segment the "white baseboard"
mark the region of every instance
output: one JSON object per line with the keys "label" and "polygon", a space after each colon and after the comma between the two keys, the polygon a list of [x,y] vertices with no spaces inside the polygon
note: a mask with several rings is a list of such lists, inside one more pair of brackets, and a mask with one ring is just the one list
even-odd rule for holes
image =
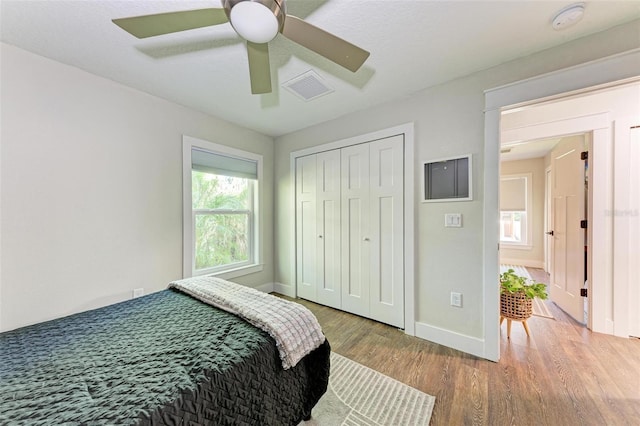
{"label": "white baseboard", "polygon": [[612,335],[614,335],[614,323],[613,321],[609,319],[605,319],[605,328],[604,333]]}
{"label": "white baseboard", "polygon": [[500,262],[501,264],[521,266],[535,268],[544,269],[544,261],[533,260],[521,259],[513,259],[500,257]]}
{"label": "white baseboard", "polygon": [[294,298],[296,297],[296,293],[295,288],[291,285],[284,284],[282,283],[276,282],[274,283],[273,284],[273,291],[280,294]]}
{"label": "white baseboard", "polygon": [[270,293],[274,291],[274,283],[265,283],[254,288],[256,289],[263,292],[268,293]]}
{"label": "white baseboard", "polygon": [[443,329],[420,322],[415,322],[415,336],[423,339],[474,355],[486,359],[485,350],[485,344],[484,340]]}

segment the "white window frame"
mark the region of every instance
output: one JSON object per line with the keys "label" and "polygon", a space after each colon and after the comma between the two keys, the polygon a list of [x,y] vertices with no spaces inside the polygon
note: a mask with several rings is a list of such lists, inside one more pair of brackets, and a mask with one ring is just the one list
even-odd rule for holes
{"label": "white window frame", "polygon": [[[526,204],[525,211],[525,227],[524,238],[522,242],[504,241],[500,240],[499,243],[501,248],[514,249],[531,249],[533,240],[533,222],[532,218],[533,200],[533,173],[518,173],[516,174],[500,175],[500,181],[512,179],[524,179],[526,191],[525,200]],[[500,217],[503,210],[499,209]],[[507,211],[512,212],[512,210],[504,210]]]}
{"label": "white window frame", "polygon": [[[262,271],[264,267],[261,263],[263,250],[260,237],[262,228],[261,223],[262,214],[259,207],[262,205],[263,155],[253,153],[189,136],[183,134],[183,277],[185,278],[197,275],[214,275],[221,278],[228,279]],[[257,162],[257,177],[256,188],[253,192],[253,212],[249,216],[250,222],[250,261],[195,271],[195,212],[192,205],[192,148],[211,152],[217,154]],[[222,210],[216,213],[224,213]]]}

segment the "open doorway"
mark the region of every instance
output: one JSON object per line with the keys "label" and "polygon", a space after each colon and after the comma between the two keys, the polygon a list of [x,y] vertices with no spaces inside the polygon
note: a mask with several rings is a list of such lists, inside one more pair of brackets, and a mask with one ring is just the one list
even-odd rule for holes
{"label": "open doorway", "polygon": [[[613,197],[613,192],[628,192],[632,185],[620,174],[630,170],[628,150],[630,137],[618,138],[625,135],[629,136],[634,119],[640,117],[638,61],[640,53],[636,50],[485,91],[485,136],[483,186],[484,193],[483,224],[485,239],[483,282],[485,333],[483,356],[492,360],[499,360],[501,342],[499,322],[499,301],[496,297],[495,280],[499,273],[498,236],[499,200],[499,152],[501,143],[534,140],[561,134],[591,132],[593,158],[605,164],[600,166],[592,162],[590,167],[591,205],[600,207],[588,213],[593,225],[588,230],[592,249],[588,258],[590,301],[589,325],[592,331],[624,337],[629,336],[630,309],[629,287],[638,284],[629,278],[639,274],[640,262],[629,262],[629,242],[636,239],[621,234],[630,232],[629,225],[618,226],[613,230],[613,215],[620,209],[627,212],[631,207],[615,205],[626,197]],[[592,95],[599,96],[606,91],[635,85],[635,90],[625,108],[610,98],[607,106],[600,102],[591,102],[578,108],[565,109],[563,114],[555,111],[556,118],[536,117],[526,120],[519,114],[513,114],[511,123],[505,123],[505,114],[536,110],[543,113],[549,112],[546,107],[554,108],[559,101],[585,100]],[[613,143],[626,143],[625,149],[616,149],[616,163],[627,161],[626,166],[616,168],[618,176],[615,188],[612,167],[614,154]],[[574,129],[568,132],[560,129],[573,120]],[[603,187],[595,188],[593,183],[602,180],[607,184]],[[526,131],[530,134],[525,137],[521,134]],[[614,260],[620,267],[614,268]],[[594,269],[594,258],[598,263]]]}
{"label": "open doorway", "polygon": [[535,300],[533,307],[534,315],[553,318],[552,310],[560,309],[578,324],[586,325],[588,321],[588,293],[584,290],[587,279],[587,264],[588,242],[586,228],[588,221],[588,168],[589,134],[576,134],[503,144],[500,153],[500,257],[501,270],[514,269],[517,274],[546,285],[550,297],[547,301]]}
{"label": "open doorway", "polygon": [[[633,195],[638,184],[632,179],[633,167],[640,159],[635,157],[632,130],[640,120],[640,83],[634,81],[553,100],[502,111],[500,138],[502,147],[519,144],[527,141],[552,138],[560,135],[564,138],[582,136],[590,145],[588,158],[579,169],[584,169],[589,183],[586,204],[570,203],[571,199],[584,201],[584,184],[578,184],[563,196],[566,203],[559,209],[553,209],[552,215],[563,214],[569,211],[584,212],[583,227],[576,229],[574,217],[571,227],[560,228],[558,223],[552,223],[552,231],[566,237],[573,231],[573,239],[564,241],[566,250],[573,246],[571,262],[552,252],[551,289],[553,301],[578,321],[584,316],[584,298],[580,304],[578,295],[584,291],[588,296],[586,324],[590,330],[623,337],[629,336],[634,325],[633,314],[639,307],[630,303],[637,282],[636,278],[640,268],[632,247],[640,235],[631,235],[637,220],[637,203]],[[586,278],[581,286],[575,285],[567,295],[554,294],[554,275],[560,278],[573,276]],[[556,170],[565,171],[574,167],[566,162],[570,151],[577,159],[582,148],[580,146],[558,154]],[[585,226],[590,250],[584,252]],[[583,258],[587,259],[582,268],[572,266]],[[552,238],[556,245],[564,243],[556,235]],[[557,261],[566,261],[566,268],[560,269]],[[551,178],[553,183],[554,167],[551,163]],[[561,206],[555,198],[551,205]],[[559,182],[564,183],[565,177],[560,177]],[[579,277],[571,282],[580,283]]]}

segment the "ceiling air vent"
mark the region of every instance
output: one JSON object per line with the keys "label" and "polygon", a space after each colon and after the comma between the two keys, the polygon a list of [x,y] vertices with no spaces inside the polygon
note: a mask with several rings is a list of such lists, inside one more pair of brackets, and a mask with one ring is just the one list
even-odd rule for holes
{"label": "ceiling air vent", "polygon": [[287,89],[304,100],[309,101],[334,91],[334,89],[326,85],[319,75],[312,70],[306,72],[283,83],[283,87]]}

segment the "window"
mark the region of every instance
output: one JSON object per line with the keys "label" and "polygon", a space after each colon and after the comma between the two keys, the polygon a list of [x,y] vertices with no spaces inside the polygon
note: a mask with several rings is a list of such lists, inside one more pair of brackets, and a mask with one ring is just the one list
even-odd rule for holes
{"label": "window", "polygon": [[527,229],[526,224],[526,211],[501,211],[500,228],[500,239],[502,242],[519,244],[526,243],[526,233]]}
{"label": "window", "polygon": [[259,222],[258,201],[262,156],[184,136],[184,175],[184,275],[221,274],[228,278],[260,270],[258,238]]}
{"label": "window", "polygon": [[532,175],[528,173],[527,174],[509,175],[503,175],[500,179],[500,243],[512,246],[520,246],[528,249],[531,245],[531,228],[528,223],[532,202],[531,195]]}

